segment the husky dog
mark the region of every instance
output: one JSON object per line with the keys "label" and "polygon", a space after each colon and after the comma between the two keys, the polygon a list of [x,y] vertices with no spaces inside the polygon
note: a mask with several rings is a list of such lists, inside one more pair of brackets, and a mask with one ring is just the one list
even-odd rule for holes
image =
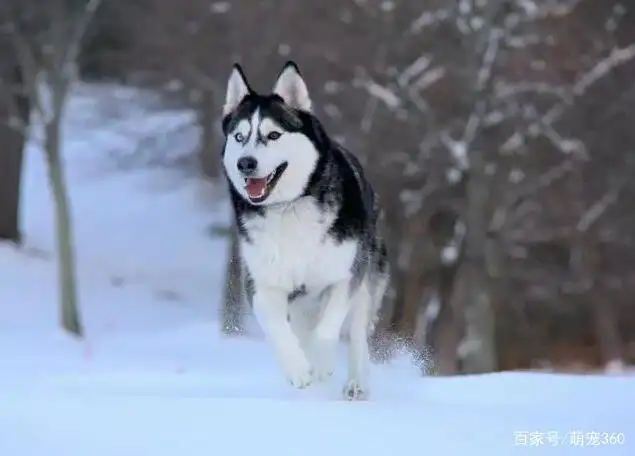
{"label": "husky dog", "polygon": [[307,87],[295,62],[285,63],[270,94],[260,94],[251,89],[240,66],[235,64],[228,81],[222,124],[226,139],[223,152],[223,166],[227,179],[240,236],[240,254],[244,269],[244,284],[248,299],[268,341],[272,344],[288,381],[295,387],[303,388],[332,374],[337,356],[340,333],[345,324],[349,337],[349,362],[348,377],[343,393],[350,400],[364,399],[368,396],[369,340],[388,281],[387,255],[385,245],[378,231],[380,213],[376,195],[366,178],[358,159],[330,137],[314,114]]}

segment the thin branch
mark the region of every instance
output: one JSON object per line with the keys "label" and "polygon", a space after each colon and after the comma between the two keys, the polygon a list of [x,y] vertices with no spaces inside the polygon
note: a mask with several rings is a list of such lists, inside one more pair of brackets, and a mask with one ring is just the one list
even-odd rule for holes
{"label": "thin branch", "polygon": [[81,44],[89,25],[93,18],[97,10],[102,3],[102,0],[88,0],[82,13],[77,21],[70,38],[64,51],[62,62],[62,68],[69,64],[76,62],[81,50]]}
{"label": "thin branch", "polygon": [[483,56],[482,64],[478,72],[476,88],[479,92],[484,90],[491,79],[493,67],[497,57],[499,49],[499,45],[502,34],[501,30],[493,27],[488,36],[486,49]]}
{"label": "thin branch", "polygon": [[[360,129],[362,133],[367,134],[371,131],[372,125],[379,103],[379,97],[373,95],[373,94],[370,90],[360,123]],[[385,45],[381,45],[376,54],[374,65],[376,67],[381,67],[385,60],[387,49]]]}
{"label": "thin branch", "polygon": [[576,230],[582,233],[587,232],[599,221],[609,208],[613,206],[618,200],[620,196],[630,179],[630,175],[620,180],[620,182],[607,192],[584,212],[576,225]]}
{"label": "thin branch", "polygon": [[364,89],[365,89],[369,96],[377,99],[383,102],[385,106],[394,111],[400,110],[402,106],[402,101],[398,94],[389,87],[380,84],[369,78],[364,79],[366,80],[358,80],[354,81],[355,85]]}
{"label": "thin branch", "polygon": [[604,77],[608,75],[618,67],[634,59],[635,57],[635,42],[627,47],[613,50],[610,55],[600,61],[590,70],[582,75],[574,84],[568,97],[564,101],[554,104],[540,119],[529,126],[528,130],[534,129],[541,130],[546,126],[551,126],[560,119],[565,112],[567,107],[571,106],[574,102],[588,91],[588,89]]}
{"label": "thin branch", "polygon": [[568,91],[565,87],[553,85],[548,83],[540,82],[534,82],[522,81],[524,82],[512,83],[500,83],[496,89],[496,98],[499,99],[511,98],[519,95],[530,94],[551,95],[555,96],[564,102],[567,102],[570,98]]}
{"label": "thin branch", "polygon": [[470,145],[474,140],[479,130],[482,118],[486,110],[486,102],[483,98],[482,95],[491,81],[493,73],[493,67],[498,54],[500,41],[502,34],[500,29],[495,27],[490,30],[487,40],[487,45],[483,54],[482,62],[476,76],[476,84],[474,89],[476,98],[476,102],[472,111],[469,116],[465,126],[462,140],[464,144]]}
{"label": "thin branch", "polygon": [[574,85],[572,91],[574,96],[578,96],[583,94],[596,82],[610,73],[616,68],[634,59],[635,57],[635,42],[628,47],[613,49],[609,56],[601,60],[589,71],[580,78],[578,80]]}
{"label": "thin branch", "polygon": [[431,12],[429,11],[425,11],[414,20],[407,29],[407,34],[417,34],[421,32],[425,29],[431,27],[442,24],[453,18],[455,12],[451,7],[446,9],[441,9]]}
{"label": "thin branch", "polygon": [[570,0],[566,1],[558,0],[540,0],[540,6],[538,6],[536,0],[520,0],[519,3],[523,11],[518,13],[510,14],[505,21],[505,29],[507,36],[520,26],[527,23],[552,18],[557,18],[566,16],[572,13],[583,0]]}
{"label": "thin branch", "polygon": [[496,208],[492,217],[489,229],[490,235],[494,235],[499,234],[510,218],[510,214],[531,196],[552,185],[566,176],[574,170],[578,161],[574,159],[569,159],[543,173],[533,185],[526,186],[508,198],[506,203]]}
{"label": "thin branch", "polygon": [[556,122],[566,113],[568,107],[572,106],[576,100],[580,98],[595,84],[617,68],[635,59],[635,42],[626,47],[615,49],[606,57],[595,64],[591,69],[580,76],[566,95],[562,97],[562,101],[555,104],[542,116],[536,115],[536,120],[530,123],[527,128],[527,133],[531,135],[541,134],[552,142],[552,144],[564,153],[579,152],[585,155],[585,151],[582,144],[578,141],[561,138],[553,127]]}

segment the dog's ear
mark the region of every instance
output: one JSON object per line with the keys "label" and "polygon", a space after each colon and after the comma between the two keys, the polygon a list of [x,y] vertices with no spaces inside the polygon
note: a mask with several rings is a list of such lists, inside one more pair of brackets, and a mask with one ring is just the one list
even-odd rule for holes
{"label": "dog's ear", "polygon": [[239,105],[246,96],[252,92],[240,65],[236,63],[232,66],[232,71],[229,78],[227,86],[226,97],[222,112],[223,117],[227,116],[230,113]]}
{"label": "dog's ear", "polygon": [[273,93],[278,95],[290,106],[296,109],[303,110],[309,112],[311,111],[312,104],[306,84],[301,76],[297,65],[292,61],[288,61],[283,67],[274,86]]}

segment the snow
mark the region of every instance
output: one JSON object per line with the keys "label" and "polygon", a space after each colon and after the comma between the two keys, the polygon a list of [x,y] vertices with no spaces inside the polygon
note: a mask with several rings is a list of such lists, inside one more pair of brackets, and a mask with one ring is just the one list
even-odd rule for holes
{"label": "snow", "polygon": [[[406,356],[373,368],[372,400],[355,403],[339,400],[345,373],[344,346],[338,372],[331,382],[300,391],[291,389],[285,382],[270,350],[256,331],[243,338],[222,338],[219,333],[218,302],[224,278],[225,240],[207,235],[208,224],[228,222],[227,204],[210,202],[212,191],[196,179],[158,169],[116,172],[103,165],[111,148],[124,147],[124,141],[107,118],[95,123],[101,102],[117,103],[120,98],[95,95],[103,92],[84,85],[72,98],[65,124],[64,146],[76,232],[81,304],[87,336],[83,342],[70,338],[57,329],[56,293],[52,215],[41,154],[35,142],[29,145],[24,180],[24,225],[27,243],[23,251],[0,245],[0,456],[212,455],[393,455],[413,453],[452,455],[484,454],[505,456],[535,449],[535,454],[581,454],[579,446],[598,446],[597,454],[635,454],[635,382],[629,376],[579,376],[520,372],[448,378],[420,376]],[[161,123],[181,122],[183,113],[150,113],[140,109],[120,110],[144,137]]]}

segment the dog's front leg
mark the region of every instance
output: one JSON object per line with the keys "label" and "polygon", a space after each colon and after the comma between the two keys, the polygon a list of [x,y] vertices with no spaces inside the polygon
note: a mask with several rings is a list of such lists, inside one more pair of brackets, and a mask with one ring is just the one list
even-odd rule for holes
{"label": "dog's front leg", "polygon": [[289,382],[296,388],[304,388],[311,384],[313,377],[312,368],[300,344],[287,319],[288,307],[288,298],[286,293],[272,289],[257,289],[253,301],[253,307],[254,313],[268,341],[274,346],[278,359]]}
{"label": "dog's front leg", "polygon": [[336,363],[338,343],[339,343],[341,329],[350,309],[349,296],[349,282],[345,281],[333,285],[322,299],[322,311],[319,319],[311,335],[307,350],[315,369],[315,375],[318,380],[324,380],[332,375]]}

